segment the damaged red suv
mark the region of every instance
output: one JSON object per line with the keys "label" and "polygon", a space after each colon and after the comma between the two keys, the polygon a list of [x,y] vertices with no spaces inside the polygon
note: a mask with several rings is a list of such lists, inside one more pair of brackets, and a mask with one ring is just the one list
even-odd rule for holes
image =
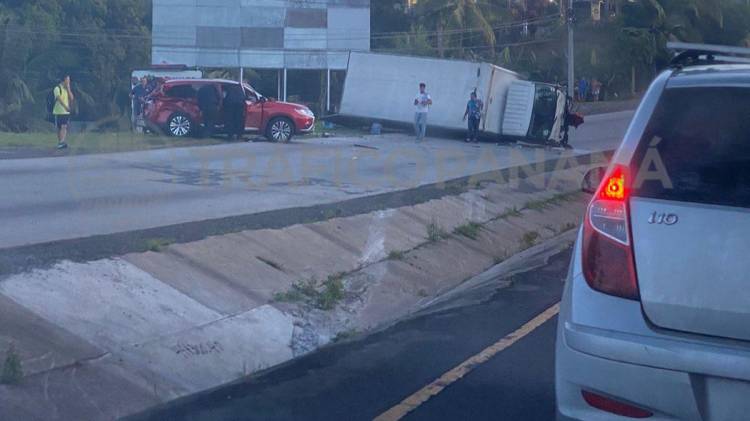
{"label": "damaged red suv", "polygon": [[[148,97],[144,114],[148,125],[176,137],[186,137],[198,133],[203,120],[197,101],[197,91],[206,84],[214,84],[222,98],[229,85],[238,85],[237,81],[210,79],[178,79],[165,81]],[[303,105],[278,101],[264,97],[247,84],[243,84],[246,100],[245,132],[264,134],[270,141],[287,142],[296,134],[303,134],[313,130],[315,118],[310,109]],[[224,125],[222,118],[223,114],[220,109],[217,130],[221,131]]]}

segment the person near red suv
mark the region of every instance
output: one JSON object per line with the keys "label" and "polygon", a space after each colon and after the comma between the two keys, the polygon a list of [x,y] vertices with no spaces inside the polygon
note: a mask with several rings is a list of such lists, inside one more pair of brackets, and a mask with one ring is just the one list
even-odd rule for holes
{"label": "person near red suv", "polygon": [[[186,137],[198,134],[200,125],[206,122],[204,114],[199,104],[199,92],[205,85],[212,86],[220,99],[234,86],[241,85],[235,81],[216,79],[176,79],[166,81],[152,93],[148,99],[145,114],[145,119],[149,125],[176,137]],[[315,116],[309,108],[303,105],[273,100],[264,97],[247,84],[241,84],[245,99],[244,126],[241,130],[246,133],[256,133],[264,135],[271,141],[280,142],[289,142],[294,135],[308,133],[314,129]],[[229,133],[232,121],[225,121],[224,104],[219,99],[217,116],[212,122],[216,127],[216,132]]]}

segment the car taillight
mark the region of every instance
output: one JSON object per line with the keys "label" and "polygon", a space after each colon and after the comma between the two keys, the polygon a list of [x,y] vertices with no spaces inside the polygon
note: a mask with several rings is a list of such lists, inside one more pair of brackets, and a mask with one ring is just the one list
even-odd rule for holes
{"label": "car taillight", "polygon": [[591,288],[604,293],[630,299],[639,299],[639,295],[635,270],[628,210],[629,182],[627,167],[616,166],[605,177],[588,206],[583,228],[582,263],[584,277]]}

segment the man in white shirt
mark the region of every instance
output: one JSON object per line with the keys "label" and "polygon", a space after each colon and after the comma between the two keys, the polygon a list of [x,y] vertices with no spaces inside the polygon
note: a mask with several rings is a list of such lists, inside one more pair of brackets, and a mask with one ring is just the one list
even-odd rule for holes
{"label": "man in white shirt", "polygon": [[419,88],[419,92],[414,99],[415,113],[415,125],[416,141],[421,142],[425,136],[427,125],[427,115],[432,102],[431,96],[426,91],[426,83],[420,83]]}

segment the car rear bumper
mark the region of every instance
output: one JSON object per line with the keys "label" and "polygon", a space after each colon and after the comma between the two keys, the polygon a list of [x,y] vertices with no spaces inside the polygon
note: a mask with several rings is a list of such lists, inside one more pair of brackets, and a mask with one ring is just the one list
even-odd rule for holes
{"label": "car rear bumper", "polygon": [[747,419],[750,407],[750,342],[724,340],[663,330],[652,326],[643,315],[640,302],[614,297],[592,290],[581,276],[579,245],[575,250],[570,273],[565,287],[559,316],[556,349],[556,382],[559,419],[605,420],[624,419],[589,406],[583,399],[581,391],[586,390],[646,409],[655,413],[651,420],[716,420]]}

